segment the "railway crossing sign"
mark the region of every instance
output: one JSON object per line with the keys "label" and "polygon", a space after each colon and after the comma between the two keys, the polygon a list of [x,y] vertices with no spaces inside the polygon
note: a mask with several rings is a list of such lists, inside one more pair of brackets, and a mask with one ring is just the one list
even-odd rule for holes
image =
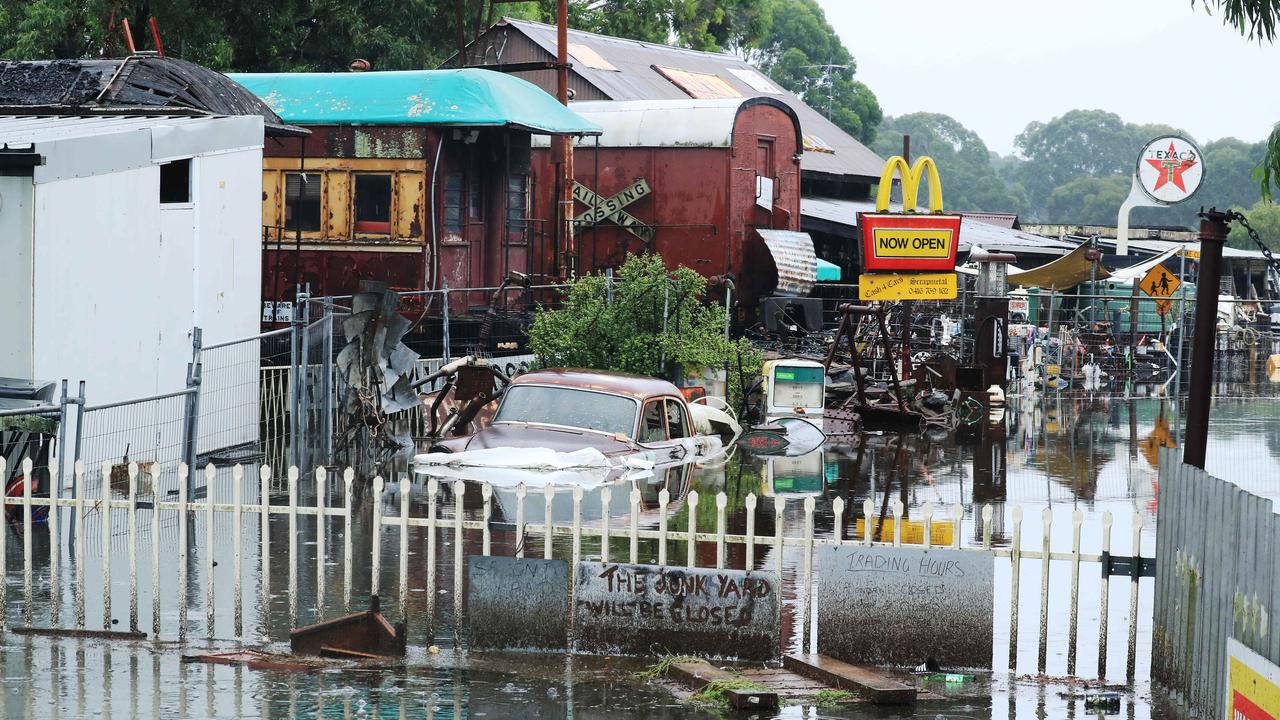
{"label": "railway crossing sign", "polygon": [[575,200],[587,206],[588,210],[574,218],[575,227],[593,226],[604,220],[611,221],[637,237],[646,243],[651,243],[655,232],[653,228],[626,212],[623,208],[651,193],[651,189],[645,178],[638,178],[625,188],[611,197],[605,198],[578,182],[574,182],[573,195]]}
{"label": "railway crossing sign", "polygon": [[1171,298],[1181,284],[1180,280],[1161,265],[1156,265],[1149,270],[1140,282],[1141,291],[1154,298]]}

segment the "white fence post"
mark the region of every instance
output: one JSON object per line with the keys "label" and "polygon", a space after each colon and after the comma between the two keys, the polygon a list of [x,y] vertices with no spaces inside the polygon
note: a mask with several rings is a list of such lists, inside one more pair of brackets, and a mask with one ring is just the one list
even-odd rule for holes
{"label": "white fence post", "polygon": [[206,631],[208,639],[212,640],[215,636],[215,615],[214,550],[214,481],[216,474],[216,467],[212,464],[207,464],[205,470],[205,502],[204,506],[206,518],[206,547],[204,551],[205,563],[206,605]]}
{"label": "white fence post", "polygon": [[399,615],[403,618],[407,617],[408,575],[408,543],[410,495],[410,481],[406,475],[402,475],[399,483],[400,503],[399,553],[398,574],[399,578],[398,599]]}
{"label": "white fence post", "polygon": [[288,476],[288,587],[289,621],[291,627],[297,627],[298,573],[298,551],[297,547],[298,533],[298,491],[299,468],[295,465],[288,468]]}
{"label": "white fence post", "polygon": [[1067,674],[1071,676],[1075,676],[1077,648],[1079,591],[1079,582],[1081,539],[1081,529],[1083,521],[1083,512],[1075,509],[1072,514],[1072,546],[1070,602],[1068,635]]}
{"label": "white fence post", "polygon": [[[127,529],[130,595],[129,624],[129,629],[133,634],[138,632],[138,602],[137,535],[137,491],[138,463],[130,462],[127,467],[128,479],[128,488]],[[56,597],[56,589],[52,596]]]}
{"label": "white fence post", "polygon": [[270,483],[272,476],[272,467],[264,464],[259,470],[260,489],[259,504],[260,541],[261,557],[260,561],[261,571],[261,586],[260,591],[263,610],[261,621],[261,635],[264,642],[269,641],[269,625],[271,592],[270,587],[270,555],[269,551],[270,541]]}
{"label": "white fence post", "polygon": [[1010,552],[1011,582],[1010,634],[1009,647],[1009,670],[1016,672],[1020,593],[1021,528],[1023,517],[1023,510],[1021,505],[1015,505],[1012,511],[1013,529]]}
{"label": "white fence post", "polygon": [[600,488],[601,516],[600,539],[601,543],[600,560],[603,563],[609,563],[609,557],[610,517],[609,511],[611,496],[611,489],[606,485]]}
{"label": "white fence post", "polygon": [[110,506],[111,490],[110,486],[111,464],[108,460],[103,462],[101,476],[101,494],[100,503],[102,519],[101,527],[102,547],[103,630],[110,631],[112,623],[111,586],[111,536],[112,532]]}
{"label": "white fence post", "polygon": [[159,488],[160,478],[160,469],[158,464],[152,464],[149,470],[152,492],[152,505],[150,529],[151,535],[151,565],[152,635],[153,639],[158,639],[161,631],[160,567],[160,524],[161,496]]}
{"label": "white fence post", "polygon": [[686,506],[688,510],[687,521],[687,542],[686,567],[693,568],[697,566],[696,557],[696,512],[699,501],[699,494],[695,489],[688,493],[686,501]]}
{"label": "white fence post", "polygon": [[[179,467],[178,501],[179,505],[178,523],[179,527],[178,558],[178,579],[176,591],[176,599],[179,615],[179,642],[185,645],[188,632],[188,614],[189,602],[187,597],[189,544],[188,529],[190,520],[189,511],[189,474],[195,470],[180,462]],[[264,557],[267,550],[264,544]]]}
{"label": "white fence post", "polygon": [[382,517],[382,504],[384,488],[384,479],[379,475],[374,478],[373,489],[373,511],[371,556],[371,596],[376,599],[380,593],[381,547]]}
{"label": "white fence post", "polygon": [[232,469],[232,508],[233,590],[233,635],[238,640],[243,640],[243,590],[242,583],[243,553],[242,549],[243,497],[244,467],[237,463]]}
{"label": "white fence post", "polygon": [[[1106,679],[1106,662],[1108,639],[1109,611],[1109,589],[1110,581],[1109,572],[1104,563],[1100,593],[1100,612],[1098,658],[1098,679]],[[1102,518],[1102,553],[1105,558],[1110,556],[1111,537],[1113,517],[1110,511],[1104,511]]]}
{"label": "white fence post", "polygon": [[314,473],[316,498],[315,502],[316,514],[316,604],[317,620],[323,620],[325,614],[326,604],[327,518],[327,504],[326,500],[327,480],[327,470],[322,466],[316,466]]}
{"label": "white fence post", "polygon": [[1040,617],[1039,640],[1037,667],[1039,673],[1044,674],[1047,661],[1047,632],[1049,617],[1049,586],[1051,567],[1051,553],[1050,548],[1053,513],[1051,506],[1047,506],[1041,511],[1042,537]]}
{"label": "white fence post", "polygon": [[353,570],[352,525],[353,519],[352,514],[354,469],[347,467],[343,473],[344,509],[344,577],[343,600],[344,612],[350,613],[352,596]]}
{"label": "white fence post", "polygon": [[[657,562],[660,567],[667,566],[668,522],[667,511],[670,500],[670,491],[665,487],[660,490],[658,495],[659,503],[659,522],[658,555]],[[752,551],[749,545],[748,552],[749,559]],[[748,519],[749,527],[752,521],[749,514]]]}

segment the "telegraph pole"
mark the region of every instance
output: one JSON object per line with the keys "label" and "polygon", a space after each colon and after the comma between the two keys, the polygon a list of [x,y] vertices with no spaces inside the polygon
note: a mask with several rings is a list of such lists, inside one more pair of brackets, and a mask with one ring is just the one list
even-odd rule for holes
{"label": "telegraph pole", "polygon": [[[567,135],[554,136],[553,162],[557,165],[557,224],[558,248],[561,253],[559,271],[561,276],[567,278],[576,274],[576,250],[573,232],[573,188],[574,182],[572,138]],[[567,0],[557,0],[557,100],[567,106],[569,102],[567,19]]]}

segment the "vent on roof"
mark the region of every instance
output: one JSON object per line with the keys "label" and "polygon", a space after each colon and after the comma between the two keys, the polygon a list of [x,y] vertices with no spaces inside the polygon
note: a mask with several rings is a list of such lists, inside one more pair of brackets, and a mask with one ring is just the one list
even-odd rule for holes
{"label": "vent on roof", "polygon": [[697,99],[710,99],[744,97],[741,93],[716,74],[682,70],[653,65],[653,69],[674,84],[691,97]]}
{"label": "vent on roof", "polygon": [[576,61],[585,66],[596,69],[620,72],[617,68],[606,60],[595,50],[589,46],[577,43],[568,43],[568,52]]}
{"label": "vent on roof", "polygon": [[762,74],[752,69],[740,68],[728,68],[729,72],[758,92],[770,94],[783,94],[783,90]]}

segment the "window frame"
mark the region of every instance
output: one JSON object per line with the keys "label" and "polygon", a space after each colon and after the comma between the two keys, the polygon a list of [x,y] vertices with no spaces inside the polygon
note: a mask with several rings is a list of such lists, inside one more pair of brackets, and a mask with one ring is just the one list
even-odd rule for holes
{"label": "window frame", "polygon": [[[316,229],[310,229],[303,227],[300,232],[310,235],[318,235],[324,231],[324,214],[323,209],[327,178],[327,172],[320,170],[315,171],[299,170],[281,170],[280,175],[282,186],[282,196],[280,225],[285,232],[298,232],[297,228],[292,225],[289,215],[291,200],[289,190],[289,175],[314,177],[316,181]],[[302,198],[301,188],[311,183],[309,181],[299,183],[300,192],[298,197]]]}
{"label": "window frame", "polygon": [[[394,236],[395,200],[395,187],[397,180],[395,171],[374,171],[352,170],[350,174],[350,213],[351,237],[365,237],[390,238]],[[387,209],[386,220],[361,220],[359,216],[359,188],[361,179],[385,178],[387,182],[387,193],[386,197]],[[385,224],[385,230],[368,227],[360,228],[361,223],[371,223],[375,226]]]}

